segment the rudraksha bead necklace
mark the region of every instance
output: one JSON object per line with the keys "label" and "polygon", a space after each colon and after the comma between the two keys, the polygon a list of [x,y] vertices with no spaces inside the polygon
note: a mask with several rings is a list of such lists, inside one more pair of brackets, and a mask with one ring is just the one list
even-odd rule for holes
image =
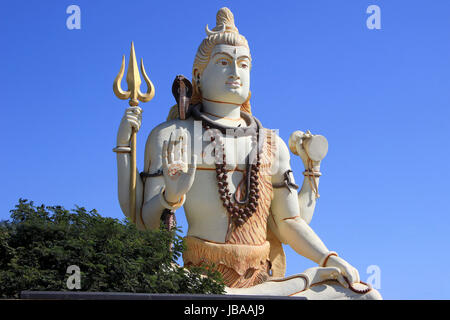
{"label": "rudraksha bead necklace", "polygon": [[[221,134],[217,133],[216,129],[211,129],[211,126],[202,121],[203,128],[211,133],[210,141],[214,149],[216,175],[219,195],[223,205],[227,211],[233,222],[237,227],[241,226],[256,212],[260,195],[259,183],[258,179],[260,166],[259,152],[257,152],[258,147],[258,133],[251,135],[252,142],[250,154],[246,158],[246,169],[244,173],[243,181],[238,185],[234,194],[230,192],[228,180],[229,172],[226,168],[227,163],[223,139]],[[244,180],[246,185],[245,195],[242,201],[237,194],[240,186]]]}

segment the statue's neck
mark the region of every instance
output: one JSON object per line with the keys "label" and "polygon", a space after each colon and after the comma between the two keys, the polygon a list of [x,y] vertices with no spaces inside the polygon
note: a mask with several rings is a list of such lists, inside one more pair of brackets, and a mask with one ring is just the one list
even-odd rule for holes
{"label": "statue's neck", "polygon": [[202,107],[203,112],[213,116],[219,120],[221,119],[231,121],[237,121],[241,119],[240,114],[240,105],[232,104],[224,102],[209,100],[211,99],[202,99],[203,109]]}

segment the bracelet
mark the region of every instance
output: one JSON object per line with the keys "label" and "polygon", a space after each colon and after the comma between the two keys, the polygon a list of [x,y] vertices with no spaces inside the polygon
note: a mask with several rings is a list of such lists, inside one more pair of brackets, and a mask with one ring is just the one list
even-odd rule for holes
{"label": "bracelet", "polygon": [[170,203],[166,200],[164,196],[165,186],[160,190],[159,197],[161,205],[165,208],[173,211],[181,207],[184,203],[186,198],[185,195],[182,196],[180,200],[176,203]]}
{"label": "bracelet", "polygon": [[304,176],[310,176],[319,177],[323,174],[321,172],[317,171],[309,170],[305,170],[303,173]]}
{"label": "bracelet", "polygon": [[114,152],[117,153],[131,153],[131,148],[128,146],[118,146],[111,150]]}
{"label": "bracelet", "polygon": [[337,256],[338,258],[338,254],[336,252],[332,251],[328,252],[326,255],[325,254],[319,262],[319,266],[322,267],[326,267],[326,264],[328,260],[331,256]]}
{"label": "bracelet", "polygon": [[321,176],[321,172],[313,170],[313,163],[311,159],[308,159],[308,163],[307,164],[306,169],[303,173],[304,176],[308,178],[310,186],[312,191],[315,195],[316,200],[320,197],[318,190],[318,185],[316,180],[311,177],[316,177],[317,178]]}

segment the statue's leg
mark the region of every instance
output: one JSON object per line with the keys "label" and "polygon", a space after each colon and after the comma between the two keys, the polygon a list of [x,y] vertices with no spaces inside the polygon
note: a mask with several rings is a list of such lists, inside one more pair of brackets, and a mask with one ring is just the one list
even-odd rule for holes
{"label": "statue's leg", "polygon": [[[293,296],[304,297],[310,300],[382,300],[382,296],[377,290],[372,288],[370,291],[364,294],[357,293],[348,288],[345,288],[336,281],[330,280],[321,283],[313,284],[308,290],[297,293]],[[357,289],[361,290],[367,288],[361,284],[354,284],[353,286]]]}
{"label": "statue's leg", "polygon": [[239,295],[257,295],[280,296],[288,296],[293,295],[304,288],[306,283],[303,277],[299,275],[295,275],[290,277],[281,279],[273,280],[269,280],[263,283],[247,288],[226,288],[226,294]]}
{"label": "statue's leg", "polygon": [[[289,296],[304,297],[310,300],[381,300],[382,298],[380,293],[376,290],[372,289],[367,293],[363,294],[357,293],[348,288],[345,288],[336,281],[330,280],[311,285],[309,289],[304,291],[303,290],[305,283],[301,277],[296,276],[286,278],[273,281],[269,280],[269,281],[247,288],[226,288],[226,294],[237,295],[258,295],[281,296]],[[364,284],[354,284],[354,289],[362,290],[367,288]]]}

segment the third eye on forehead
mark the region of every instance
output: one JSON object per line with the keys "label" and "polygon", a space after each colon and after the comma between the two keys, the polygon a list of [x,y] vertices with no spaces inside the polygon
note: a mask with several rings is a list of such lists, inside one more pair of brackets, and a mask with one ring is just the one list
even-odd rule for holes
{"label": "third eye on forehead", "polygon": [[225,56],[232,59],[246,59],[250,60],[250,55],[249,51],[246,47],[242,46],[217,45],[214,49],[212,53],[212,57],[223,56]]}

